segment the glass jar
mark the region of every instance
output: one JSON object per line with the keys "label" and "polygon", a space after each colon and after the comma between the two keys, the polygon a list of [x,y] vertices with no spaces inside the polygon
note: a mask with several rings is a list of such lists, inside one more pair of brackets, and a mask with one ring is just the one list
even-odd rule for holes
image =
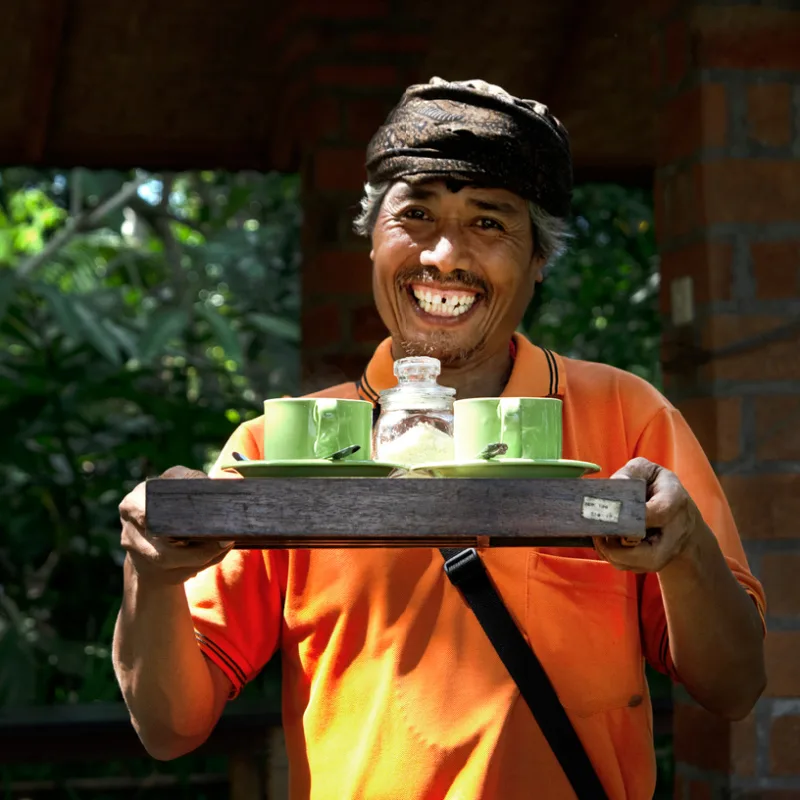
{"label": "glass jar", "polygon": [[381,411],[373,432],[373,459],[408,466],[424,463],[451,461],[454,457],[454,444],[453,433],[455,389],[439,385],[437,379],[441,372],[441,365],[438,359],[427,357],[411,357],[394,361],[394,373],[398,380],[397,386],[380,392]]}

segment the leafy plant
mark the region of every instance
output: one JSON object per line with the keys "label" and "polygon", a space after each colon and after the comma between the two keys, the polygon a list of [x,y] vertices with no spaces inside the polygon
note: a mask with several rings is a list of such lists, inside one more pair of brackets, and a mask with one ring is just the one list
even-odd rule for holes
{"label": "leafy plant", "polygon": [[523,321],[523,329],[538,343],[567,356],[607,363],[632,372],[656,385],[660,385],[659,351],[661,330],[658,301],[659,289],[659,263],[653,227],[653,211],[651,193],[612,184],[586,184],[576,188],[573,199],[573,217],[568,250],[549,270]]}
{"label": "leafy plant", "polygon": [[109,654],[110,641],[121,592],[118,504],[133,484],[178,462],[201,468],[209,464],[237,421],[256,415],[262,398],[296,391],[299,330],[298,248],[300,217],[297,179],[290,176],[203,172],[158,176],[77,170],[67,173],[10,169],[0,172],[0,498],[5,512],[0,520],[0,705],[117,699]]}

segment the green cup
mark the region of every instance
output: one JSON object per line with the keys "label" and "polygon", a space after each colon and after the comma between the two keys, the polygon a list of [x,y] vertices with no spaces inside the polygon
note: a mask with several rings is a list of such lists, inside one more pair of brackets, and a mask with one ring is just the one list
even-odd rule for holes
{"label": "green cup", "polygon": [[494,460],[518,458],[537,460],[559,460],[562,454],[562,401],[554,398],[525,398],[504,397],[500,398],[476,398],[456,401],[454,407],[455,461],[469,461],[477,459],[487,446],[494,443],[507,444],[507,452]]}
{"label": "green cup", "polygon": [[366,461],[371,457],[372,404],[366,401],[329,398],[278,398],[264,401],[264,458],[271,461],[288,460],[323,459],[351,445],[359,445],[361,449],[344,459],[348,461]]}

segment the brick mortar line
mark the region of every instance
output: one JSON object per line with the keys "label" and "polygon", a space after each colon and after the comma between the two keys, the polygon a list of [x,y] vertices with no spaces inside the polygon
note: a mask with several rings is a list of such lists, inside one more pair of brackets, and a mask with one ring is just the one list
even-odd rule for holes
{"label": "brick mortar line", "polygon": [[731,268],[732,272],[732,282],[731,289],[733,298],[739,302],[746,301],[756,295],[756,288],[749,240],[743,233],[739,233],[734,237]]}
{"label": "brick mortar line", "polygon": [[676,760],[675,765],[675,775],[681,777],[688,788],[688,781],[701,781],[711,786],[711,797],[715,800],[730,787],[731,776],[727,773],[710,770],[706,770],[686,762]]}
{"label": "brick mortar line", "polygon": [[657,165],[654,171],[655,177],[667,180],[677,173],[689,171],[697,165],[714,164],[733,161],[761,162],[766,163],[770,162],[793,161],[795,156],[793,144],[780,147],[775,147],[748,142],[742,146],[732,144],[724,147],[700,147],[688,156],[683,156],[668,163]]}
{"label": "brick mortar line", "polygon": [[700,768],[685,762],[680,761],[675,764],[675,771],[685,782],[692,781],[701,781],[710,785],[714,800],[735,799],[740,791],[775,790],[789,790],[800,789],[800,775],[792,776],[773,776],[768,773],[753,777],[719,772]]}
{"label": "brick mortar line", "polygon": [[[750,792],[761,790],[800,790],[800,775],[790,776],[776,776],[752,777],[736,775],[732,775],[730,785],[735,792],[745,791]],[[734,800],[738,795],[735,793],[727,796]]]}
{"label": "brick mortar line", "polygon": [[761,560],[764,556],[771,555],[776,555],[797,554],[800,550],[800,538],[793,539],[742,539],[748,558],[752,557]]}
{"label": "brick mortar line", "polygon": [[733,462],[724,462],[712,461],[712,466],[717,475],[726,477],[737,476],[745,477],[750,476],[779,475],[800,475],[800,461],[787,461],[783,460],[748,462],[741,459]]}
{"label": "brick mortar line", "polygon": [[713,223],[704,227],[696,227],[690,233],[680,236],[672,236],[667,239],[659,239],[658,248],[661,253],[673,252],[694,244],[705,241],[731,241],[738,235],[743,235],[751,242],[774,242],[800,240],[800,222],[786,221],[769,223]]}
{"label": "brick mortar line", "polygon": [[764,702],[768,702],[772,719],[778,718],[786,716],[800,715],[800,699],[796,698],[769,698]]}
{"label": "brick mortar line", "polygon": [[741,238],[749,244],[767,242],[779,242],[800,240],[800,222],[766,224],[730,223],[715,224],[704,228],[695,228],[691,233],[659,242],[658,251],[661,256],[678,252],[690,246],[709,243],[723,243],[735,246],[737,239]]}
{"label": "brick mortar line", "polygon": [[746,68],[724,67],[703,67],[696,70],[694,74],[702,82],[715,82],[724,83],[740,81],[746,85],[755,83],[772,82],[791,83],[800,82],[800,70],[775,68]]}
{"label": "brick mortar line", "polygon": [[792,151],[795,158],[800,158],[800,82],[792,88],[792,109],[793,111],[791,123]]}
{"label": "brick mortar line", "polygon": [[800,632],[800,619],[791,617],[784,615],[777,616],[767,614],[766,624],[768,632]]}
{"label": "brick mortar line", "polygon": [[716,400],[726,399],[730,397],[749,397],[754,395],[771,397],[800,395],[800,380],[791,381],[718,381],[714,383],[699,383],[687,389],[673,391],[669,393],[669,400],[674,404],[681,403],[687,400],[694,400],[700,398],[710,398]]}
{"label": "brick mortar line", "polygon": [[755,718],[756,736],[755,771],[757,778],[768,777],[770,773],[771,717],[772,706],[768,701],[764,703],[764,698],[759,698],[754,714]]}
{"label": "brick mortar line", "polygon": [[741,409],[739,440],[740,448],[740,455],[738,460],[747,460],[753,456],[757,451],[758,444],[756,414],[756,404],[754,396],[742,397],[740,403],[740,411]]}
{"label": "brick mortar line", "polygon": [[795,298],[768,300],[749,300],[746,294],[744,298],[730,301],[712,301],[702,304],[702,308],[698,308],[698,312],[702,311],[704,321],[715,316],[731,314],[746,316],[760,316],[785,317],[787,322],[796,318],[800,312],[800,297]]}
{"label": "brick mortar line", "polygon": [[[778,82],[794,84],[800,83],[800,70],[743,68],[717,67],[701,67],[692,69],[674,86],[665,84],[658,88],[655,94],[656,103],[664,104],[684,93],[698,88],[707,83],[714,83],[726,85],[736,82],[741,82],[746,85],[761,82]],[[657,26],[656,31],[663,43],[662,26]]]}
{"label": "brick mortar line", "polygon": [[800,83],[800,70],[774,69],[727,68],[721,67],[706,67],[697,69],[692,74],[698,85],[705,82],[722,83],[731,83],[740,82],[746,85],[765,82]]}
{"label": "brick mortar line", "polygon": [[729,145],[732,156],[742,158],[748,154],[749,146],[749,141],[747,125],[748,113],[747,92],[742,80],[732,80],[727,82],[726,89],[729,135]]}
{"label": "brick mortar line", "polygon": [[742,543],[748,563],[751,572],[756,579],[760,581],[762,580],[762,566],[763,554],[751,553],[744,545],[744,541]]}
{"label": "brick mortar line", "polygon": [[723,7],[749,6],[756,7],[764,7],[780,9],[793,10],[797,10],[796,0],[696,0],[694,4],[700,6]]}
{"label": "brick mortar line", "polygon": [[[800,318],[800,298],[785,300],[755,300],[711,301],[694,306],[695,316],[689,332],[688,342],[682,331],[671,325],[669,319],[663,320],[662,335],[664,343],[690,347],[689,357],[695,354],[705,356],[705,362],[695,364],[698,368],[704,363],[713,366],[713,362],[742,357],[775,345],[796,342],[799,333],[797,329]],[[739,336],[733,341],[720,346],[714,341],[707,345],[702,339],[703,334],[717,318],[733,315],[738,318],[770,318],[774,324],[759,333]]]}

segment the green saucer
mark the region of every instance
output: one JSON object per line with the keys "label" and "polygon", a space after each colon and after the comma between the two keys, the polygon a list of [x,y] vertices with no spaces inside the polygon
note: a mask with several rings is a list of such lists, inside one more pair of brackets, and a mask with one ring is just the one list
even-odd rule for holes
{"label": "green saucer", "polygon": [[549,460],[506,459],[502,460],[477,460],[462,462],[441,462],[421,464],[414,467],[411,471],[422,471],[432,473],[435,477],[450,478],[504,478],[508,479],[521,478],[577,478],[600,471],[599,465],[588,462],[569,460]]}
{"label": "green saucer", "polygon": [[386,477],[400,465],[385,462],[367,461],[333,461],[308,459],[310,460],[283,460],[267,461],[263,460],[237,461],[222,465],[222,470],[235,470],[246,478],[323,478]]}

